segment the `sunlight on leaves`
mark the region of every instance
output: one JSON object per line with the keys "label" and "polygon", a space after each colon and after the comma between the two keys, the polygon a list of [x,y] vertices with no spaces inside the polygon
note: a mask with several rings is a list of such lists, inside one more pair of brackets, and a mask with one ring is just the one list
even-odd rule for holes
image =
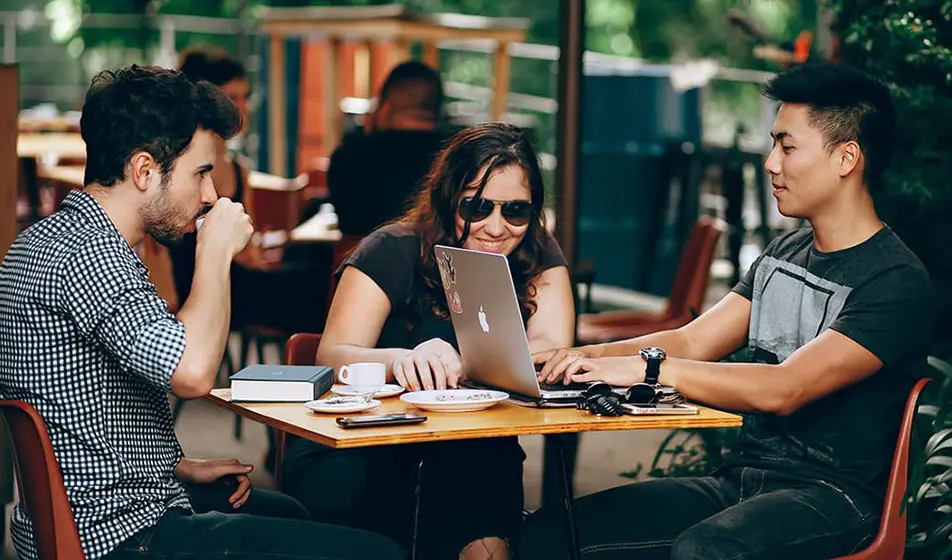
{"label": "sunlight on leaves", "polygon": [[51,22],[50,34],[53,40],[60,43],[66,42],[73,38],[79,28],[82,21],[82,7],[72,0],[51,0],[46,6],[44,10],[45,15]]}

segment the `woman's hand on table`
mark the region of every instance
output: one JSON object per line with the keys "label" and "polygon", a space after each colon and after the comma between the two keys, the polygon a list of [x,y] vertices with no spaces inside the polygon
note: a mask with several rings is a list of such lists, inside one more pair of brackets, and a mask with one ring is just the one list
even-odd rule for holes
{"label": "woman's hand on table", "polygon": [[459,355],[451,345],[442,339],[434,338],[418,345],[410,352],[395,360],[391,366],[391,370],[397,383],[410,391],[457,388],[462,368]]}

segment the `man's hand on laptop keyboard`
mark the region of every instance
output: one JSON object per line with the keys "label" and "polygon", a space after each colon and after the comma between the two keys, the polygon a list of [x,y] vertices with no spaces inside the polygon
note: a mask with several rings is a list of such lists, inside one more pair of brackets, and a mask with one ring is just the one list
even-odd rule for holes
{"label": "man's hand on laptop keyboard", "polygon": [[627,386],[642,381],[644,377],[644,362],[640,356],[624,357],[593,358],[588,356],[584,348],[568,348],[533,355],[533,362],[544,365],[538,374],[539,384],[553,384],[561,381],[564,385],[602,381],[615,386]]}
{"label": "man's hand on laptop keyboard", "polygon": [[566,368],[574,362],[581,359],[593,357],[586,352],[584,347],[578,347],[576,348],[565,348],[534,353],[532,356],[540,385],[550,384],[554,384],[563,380],[563,375]]}
{"label": "man's hand on laptop keyboard", "polygon": [[418,345],[413,350],[394,361],[390,368],[397,382],[405,388],[411,391],[453,388],[457,387],[462,368],[460,357],[454,348],[442,339],[434,338]]}

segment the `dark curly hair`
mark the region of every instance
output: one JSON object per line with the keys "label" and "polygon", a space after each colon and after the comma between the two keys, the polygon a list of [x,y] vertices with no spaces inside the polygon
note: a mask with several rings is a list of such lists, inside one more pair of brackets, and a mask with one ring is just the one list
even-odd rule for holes
{"label": "dark curly hair", "polygon": [[410,307],[418,318],[432,313],[446,320],[449,314],[436,259],[433,249],[436,244],[462,247],[470,227],[468,219],[461,239],[456,236],[456,218],[463,191],[478,181],[477,197],[481,196],[488,180],[493,174],[515,164],[522,169],[528,182],[534,211],[525,236],[508,259],[524,322],[536,311],[534,278],[541,272],[548,242],[543,210],[544,196],[543,182],[536,153],[519,128],[506,123],[495,122],[477,125],[457,133],[438,155],[412,208],[399,221],[413,229],[420,243],[420,265],[417,272],[425,289],[411,296]]}
{"label": "dark curly hair", "polygon": [[138,151],[145,151],[151,154],[160,166],[163,174],[169,174],[176,160],[190,143],[197,129],[209,130],[224,139],[232,138],[241,128],[241,118],[235,104],[224,95],[219,88],[208,82],[192,82],[183,73],[165,68],[134,65],[128,68],[102,71],[94,77],[87,92],[80,122],[81,132],[87,151],[84,185],[96,183],[103,186],[112,186],[125,178],[125,168],[131,156]]}

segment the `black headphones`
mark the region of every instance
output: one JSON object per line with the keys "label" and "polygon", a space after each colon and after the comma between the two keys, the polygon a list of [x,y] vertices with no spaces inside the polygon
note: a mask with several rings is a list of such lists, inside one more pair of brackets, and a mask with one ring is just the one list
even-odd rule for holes
{"label": "black headphones", "polygon": [[577,405],[578,409],[582,410],[586,410],[598,416],[622,416],[621,405],[623,397],[614,392],[612,388],[609,384],[602,382],[594,382],[584,392],[582,398]]}

